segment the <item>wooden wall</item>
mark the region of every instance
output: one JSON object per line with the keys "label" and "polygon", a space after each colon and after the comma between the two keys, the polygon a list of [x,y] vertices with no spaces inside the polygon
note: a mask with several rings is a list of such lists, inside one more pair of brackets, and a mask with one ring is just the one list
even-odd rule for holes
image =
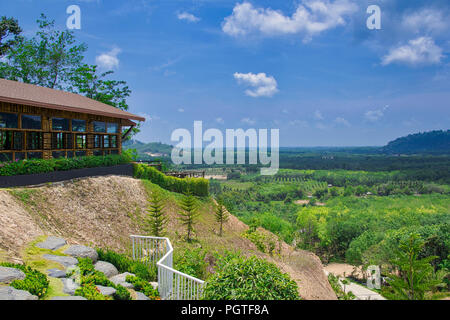
{"label": "wooden wall", "polygon": [[[14,150],[14,153],[25,152],[43,152],[43,159],[51,159],[53,151],[70,151],[74,152],[81,151],[86,151],[87,156],[93,155],[95,150],[116,151],[121,155],[122,149],[122,126],[126,126],[127,120],[122,119],[95,115],[56,110],[24,105],[13,104],[5,102],[0,102],[0,112],[14,113],[18,115],[18,129],[14,128],[0,128],[0,131],[29,132],[42,132],[43,136],[43,141],[42,150],[26,150],[27,147],[26,134],[24,134],[24,150]],[[70,149],[56,150],[52,150],[52,134],[60,131],[53,131],[51,117],[61,118],[86,120],[87,132],[64,131],[64,133],[74,134],[74,147]],[[107,135],[116,136],[117,142],[117,148],[94,149],[94,134],[103,135]],[[32,115],[37,115],[41,116],[42,124],[41,130],[27,129],[21,129],[21,114]],[[104,133],[100,133],[94,132],[93,121],[98,121],[110,123],[115,123],[119,125],[118,134]],[[87,144],[85,149],[75,149],[75,134],[87,134]],[[0,153],[4,153],[11,152],[11,150],[0,150]]]}

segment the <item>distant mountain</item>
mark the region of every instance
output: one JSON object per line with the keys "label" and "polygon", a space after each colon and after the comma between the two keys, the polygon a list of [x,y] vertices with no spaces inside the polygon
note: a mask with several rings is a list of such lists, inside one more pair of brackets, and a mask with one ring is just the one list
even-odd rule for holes
{"label": "distant mountain", "polygon": [[439,130],[408,135],[408,136],[399,138],[393,141],[389,142],[386,146],[382,148],[383,152],[393,154],[417,154],[421,153],[444,154],[450,154],[450,130],[443,131]]}
{"label": "distant mountain", "polygon": [[173,146],[165,144],[158,142],[144,143],[140,141],[136,140],[130,140],[123,143],[124,149],[136,149],[141,159],[149,157],[166,157],[170,156]]}

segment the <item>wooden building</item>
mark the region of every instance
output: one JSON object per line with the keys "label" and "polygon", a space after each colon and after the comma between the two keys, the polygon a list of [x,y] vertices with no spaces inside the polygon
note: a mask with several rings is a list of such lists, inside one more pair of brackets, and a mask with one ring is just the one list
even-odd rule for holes
{"label": "wooden building", "polygon": [[0,161],[14,161],[26,159],[48,159],[53,158],[116,154],[122,154],[122,141],[136,124],[131,120],[145,121],[145,118],[132,114],[80,95],[18,82],[0,79]]}

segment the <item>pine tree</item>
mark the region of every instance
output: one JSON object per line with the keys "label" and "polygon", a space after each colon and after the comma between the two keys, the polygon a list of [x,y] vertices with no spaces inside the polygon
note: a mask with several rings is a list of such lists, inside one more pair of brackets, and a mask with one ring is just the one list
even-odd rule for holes
{"label": "pine tree", "polygon": [[147,210],[148,214],[148,223],[150,227],[153,236],[160,237],[165,234],[165,226],[167,222],[167,218],[164,212],[164,203],[162,198],[160,194],[156,191],[151,194],[149,201],[149,206]]}
{"label": "pine tree", "polygon": [[186,239],[189,243],[192,239],[192,237],[195,232],[194,225],[198,216],[198,210],[197,201],[195,197],[188,191],[181,201],[180,206],[182,210],[179,214],[180,216],[179,218],[181,222],[187,229],[187,234]]}
{"label": "pine tree", "polygon": [[219,232],[219,236],[222,236],[223,232],[223,224],[228,221],[229,215],[223,203],[222,199],[218,199],[217,202],[215,213],[215,217],[220,226]]}
{"label": "pine tree", "polygon": [[399,274],[390,274],[388,282],[393,291],[393,294],[388,294],[390,298],[405,300],[424,300],[425,292],[430,290],[437,283],[433,278],[433,268],[430,262],[438,257],[435,256],[419,259],[419,255],[425,243],[418,234],[410,234],[408,238],[401,241],[397,250],[395,259],[392,260],[392,264],[397,268]]}

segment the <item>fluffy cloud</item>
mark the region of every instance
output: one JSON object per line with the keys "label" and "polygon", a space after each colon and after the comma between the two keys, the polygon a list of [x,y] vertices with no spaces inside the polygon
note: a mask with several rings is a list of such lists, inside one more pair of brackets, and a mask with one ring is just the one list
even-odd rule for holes
{"label": "fluffy cloud", "polygon": [[234,77],[238,82],[239,84],[243,84],[251,87],[255,89],[248,89],[244,92],[249,96],[254,97],[271,97],[279,91],[277,87],[277,81],[272,76],[268,76],[264,73],[260,73],[256,74],[250,73],[245,74],[241,73],[235,73]]}
{"label": "fluffy cloud", "polygon": [[423,32],[428,33],[437,33],[446,32],[448,28],[448,17],[445,17],[443,12],[430,8],[423,8],[423,9],[410,13],[409,12],[404,15],[402,21],[402,27],[414,33],[419,33]]}
{"label": "fluffy cloud", "polygon": [[337,117],[334,121],[336,124],[341,125],[348,127],[350,127],[350,123],[345,118],[341,117]]}
{"label": "fluffy cloud", "polygon": [[314,118],[317,120],[324,120],[324,118],[322,114],[319,110],[316,110],[314,114]]}
{"label": "fluffy cloud", "polygon": [[319,34],[324,31],[346,24],[344,17],[355,12],[358,8],[355,4],[348,0],[337,0],[333,1],[327,0],[304,0],[297,8],[295,12],[291,17],[285,16],[282,12],[270,9],[258,8],[254,7],[251,3],[245,2],[238,4],[234,7],[232,15],[226,17],[222,25],[223,32],[232,36],[242,36],[253,33],[261,34],[265,36],[270,36],[290,34],[302,34],[306,40],[310,40],[312,36]]}
{"label": "fluffy cloud", "polygon": [[241,119],[241,122],[248,125],[254,125],[256,122],[253,120],[249,118],[245,118]]}
{"label": "fluffy cloud", "polygon": [[190,22],[197,22],[201,19],[192,14],[187,12],[182,12],[177,14],[177,18],[180,20],[184,20]]}
{"label": "fluffy cloud", "polygon": [[119,67],[120,62],[117,56],[121,53],[121,49],[116,47],[117,48],[112,49],[110,52],[104,53],[96,57],[96,64],[102,69],[107,70],[111,70]]}
{"label": "fluffy cloud", "polygon": [[382,65],[387,65],[393,63],[399,63],[411,65],[430,64],[436,64],[440,63],[443,56],[443,49],[436,45],[433,39],[429,37],[421,37],[409,41],[408,44],[391,49],[387,55],[382,58]]}
{"label": "fluffy cloud", "polygon": [[223,118],[219,117],[215,119],[216,122],[220,124],[224,124],[224,122]]}
{"label": "fluffy cloud", "polygon": [[389,107],[387,104],[386,106],[381,109],[375,110],[371,110],[366,112],[364,116],[365,119],[370,122],[376,122],[382,118],[384,116],[385,112]]}

